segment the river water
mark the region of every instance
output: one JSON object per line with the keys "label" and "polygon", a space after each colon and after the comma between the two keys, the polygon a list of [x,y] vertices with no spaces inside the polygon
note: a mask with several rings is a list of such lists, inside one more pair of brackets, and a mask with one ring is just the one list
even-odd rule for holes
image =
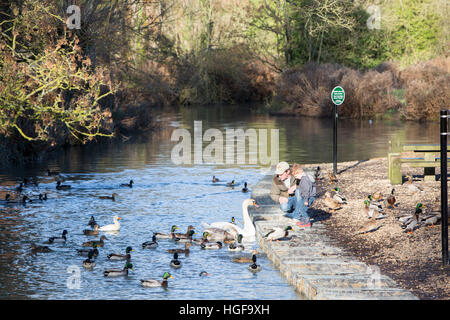
{"label": "river water", "polygon": [[[230,261],[234,257],[249,254],[258,244],[246,244],[245,252],[233,253],[224,248],[217,250],[202,250],[197,246],[192,247],[188,258],[181,253],[182,268],[175,270],[168,265],[173,257],[164,250],[182,246],[167,240],[160,240],[157,250],[143,250],[140,243],[150,240],[153,232],[167,232],[174,223],[183,233],[189,224],[196,227],[196,237],[201,236],[202,222],[229,221],[233,215],[242,226],[241,204],[250,194],[241,192],[242,184],[247,181],[250,189],[260,180],[270,164],[259,162],[255,164],[224,164],[202,163],[187,165],[176,165],[173,161],[172,151],[177,142],[171,141],[173,130],[182,128],[194,136],[194,121],[201,121],[202,133],[209,129],[216,129],[225,135],[227,129],[269,129],[279,129],[279,159],[291,162],[307,163],[332,162],[332,123],[330,119],[272,117],[245,106],[215,106],[217,107],[182,108],[176,111],[158,112],[155,117],[160,125],[160,129],[139,139],[81,148],[72,148],[56,155],[53,159],[35,163],[24,168],[0,168],[0,193],[1,197],[25,177],[38,179],[39,185],[25,188],[24,194],[36,198],[39,193],[47,192],[49,200],[42,202],[35,202],[24,205],[0,205],[0,299],[301,299],[263,254],[258,260],[263,270],[256,274],[249,273],[246,264],[237,264]],[[358,160],[386,156],[391,139],[409,143],[435,143],[439,141],[439,128],[437,123],[414,123],[340,120],[338,131],[338,161]],[[82,230],[88,228],[87,223],[92,214],[100,225],[110,224],[114,215],[122,217],[120,232],[106,234],[105,247],[100,249],[95,268],[89,272],[81,267],[84,259],[76,253],[82,242],[99,238],[82,235]],[[125,263],[108,261],[106,254],[114,252],[123,253],[127,246],[132,246],[135,251],[131,253],[134,270],[126,277],[110,279],[103,276],[103,270],[110,268],[122,268]],[[59,236],[65,228],[68,232],[67,243],[50,245],[54,251],[50,253],[30,254],[31,243],[41,244],[51,236]],[[160,279],[166,270],[173,275],[168,288],[141,288],[139,279]],[[67,191],[55,190],[55,179],[46,175],[47,168],[60,172],[65,184],[69,184],[73,187]],[[237,185],[233,190],[221,182],[214,184],[210,181],[213,175],[227,182],[235,180]],[[115,202],[97,197],[114,193],[119,195]],[[120,183],[127,183],[131,178],[134,182],[133,188],[120,188]],[[207,277],[199,277],[199,273],[204,270],[211,274]],[[199,147],[191,146],[193,155]],[[204,149],[208,144],[204,142],[200,149]],[[244,151],[237,149],[238,154]]]}

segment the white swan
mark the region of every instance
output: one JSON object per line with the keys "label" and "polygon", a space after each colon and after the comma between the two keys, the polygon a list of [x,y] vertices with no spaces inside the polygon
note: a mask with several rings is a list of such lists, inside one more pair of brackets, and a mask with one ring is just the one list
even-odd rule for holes
{"label": "white swan", "polygon": [[98,230],[101,231],[118,231],[120,228],[120,224],[118,220],[121,220],[121,218],[117,216],[114,216],[114,224],[105,225],[105,226],[99,228]]}
{"label": "white swan", "polygon": [[[242,204],[242,211],[244,223],[244,229],[230,222],[215,222],[210,224],[202,223],[206,228],[210,228],[221,229],[226,231],[231,234],[237,239],[238,235],[241,234],[243,235],[242,241],[249,242],[255,241],[255,237],[256,231],[254,226],[249,216],[248,211],[248,206],[252,206],[259,207],[254,199],[245,199]],[[208,229],[205,230],[209,232]]]}

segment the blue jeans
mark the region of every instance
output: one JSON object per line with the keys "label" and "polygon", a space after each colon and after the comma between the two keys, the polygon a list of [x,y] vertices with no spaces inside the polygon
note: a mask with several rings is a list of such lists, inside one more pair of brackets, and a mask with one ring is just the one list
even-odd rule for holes
{"label": "blue jeans", "polygon": [[295,196],[288,198],[288,202],[279,206],[281,210],[287,213],[285,216],[290,218],[297,219],[302,223],[306,224],[310,222],[309,216],[307,212],[308,208],[311,206],[315,199],[315,197],[310,197],[308,200],[308,206],[304,205],[305,200],[299,194],[298,188],[295,192]]}

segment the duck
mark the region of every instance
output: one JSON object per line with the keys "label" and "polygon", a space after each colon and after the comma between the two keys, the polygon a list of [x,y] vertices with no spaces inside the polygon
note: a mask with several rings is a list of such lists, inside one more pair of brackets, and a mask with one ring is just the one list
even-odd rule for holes
{"label": "duck", "polygon": [[435,201],[435,205],[432,207],[430,211],[421,216],[421,223],[427,226],[428,227],[434,227],[441,219],[441,213],[440,200],[438,196]]}
{"label": "duck", "polygon": [[208,233],[207,238],[208,242],[218,242],[216,241],[225,242],[234,242],[237,236],[236,231],[232,229],[230,230],[226,230],[219,228],[215,228],[211,227],[206,229],[202,232],[206,232]]}
{"label": "duck", "polygon": [[9,204],[21,204],[25,205],[27,201],[28,199],[29,201],[29,197],[25,195],[20,199],[19,198],[13,199],[11,199],[11,195],[9,194],[8,193],[5,197],[5,202]]}
{"label": "duck", "polygon": [[379,228],[383,226],[384,225],[376,220],[377,219],[371,218],[368,222],[364,223],[364,225],[360,228],[356,234],[363,234],[375,231],[379,229]]}
{"label": "duck", "polygon": [[206,227],[205,231],[211,234],[215,231],[217,232],[216,228],[221,229],[229,233],[231,237],[234,241],[240,233],[243,237],[242,241],[247,242],[254,242],[256,239],[256,231],[248,212],[248,207],[253,206],[259,209],[259,206],[254,199],[248,198],[250,199],[245,199],[242,203],[242,213],[244,224],[243,228],[235,224],[234,220],[233,218],[231,223],[229,222],[216,222],[209,224],[202,222],[202,225]]}
{"label": "duck", "polygon": [[156,240],[156,235],[154,234],[151,241],[147,241],[143,243],[142,244],[142,248],[145,249],[153,249],[157,248],[158,244]]}
{"label": "duck", "polygon": [[83,267],[87,269],[93,269],[91,268],[95,267],[95,261],[92,260],[93,256],[93,250],[90,250],[88,253],[88,259],[84,260],[82,264]]}
{"label": "duck", "polygon": [[347,202],[347,200],[344,195],[340,193],[340,189],[341,188],[337,187],[333,189],[332,188],[330,195],[332,198],[332,199],[336,201],[340,204],[346,204]]}
{"label": "duck", "polygon": [[168,279],[171,278],[173,279],[173,277],[169,272],[165,272],[163,275],[163,279],[162,281],[154,280],[140,280],[142,286],[145,287],[167,287],[168,285]]}
{"label": "duck", "polygon": [[115,201],[115,197],[119,196],[118,195],[117,193],[113,193],[112,196],[99,196],[99,199],[108,199],[114,201]]}
{"label": "duck", "polygon": [[341,209],[342,207],[340,203],[332,198],[331,199],[331,194],[327,191],[325,194],[324,204],[333,214],[337,209]]}
{"label": "duck", "polygon": [[180,239],[183,238],[192,238],[193,233],[190,231],[194,231],[195,227],[191,225],[189,225],[187,229],[186,233],[174,233],[175,237]]}
{"label": "duck", "polygon": [[199,246],[201,246],[201,249],[209,250],[212,249],[221,249],[223,245],[222,246],[222,242],[218,241],[217,242],[213,242],[203,243]]}
{"label": "duck", "polygon": [[40,246],[33,243],[31,245],[32,249],[33,250],[31,250],[33,254],[38,252],[41,253],[48,253],[54,251],[47,246]]}
{"label": "duck", "polygon": [[252,255],[252,262],[253,262],[250,266],[249,264],[248,270],[253,273],[255,273],[260,272],[262,268],[261,267],[260,265],[256,264],[256,255]]}
{"label": "duck", "polygon": [[199,245],[204,244],[209,242],[207,238],[209,234],[207,231],[203,232],[202,237],[202,238],[193,239],[192,243]]}
{"label": "duck", "polygon": [[44,193],[43,197],[42,194],[39,194],[39,200],[45,201],[48,200],[47,193]]}
{"label": "duck", "polygon": [[52,171],[49,169],[47,169],[47,172],[48,176],[56,176],[60,175],[60,173],[56,171]]}
{"label": "duck", "polygon": [[235,180],[231,180],[233,181],[226,183],[226,186],[230,187],[234,187],[235,185]]}
{"label": "duck", "polygon": [[130,268],[133,272],[134,271],[133,266],[130,262],[127,261],[123,269],[108,269],[104,270],[104,276],[107,277],[128,276],[128,271]]}
{"label": "duck", "polygon": [[228,246],[228,250],[233,252],[240,251],[246,250],[245,249],[245,247],[241,244],[243,236],[240,234],[239,233],[237,240],[237,244],[235,243],[233,243]]}
{"label": "duck", "polygon": [[99,228],[98,230],[101,231],[116,231],[120,230],[120,225],[119,220],[121,220],[121,218],[117,216],[114,216],[113,219],[114,223],[109,225],[105,225],[105,226]]}
{"label": "duck", "polygon": [[99,233],[98,228],[99,230],[99,226],[96,224],[95,223],[94,230],[90,229],[84,229],[83,232],[84,235],[90,235],[90,236],[94,235],[98,235]]}
{"label": "duck", "polygon": [[283,228],[277,227],[275,227],[269,231],[265,236],[264,234],[264,238],[271,241],[275,240],[275,241],[288,237],[289,232],[290,230],[294,231],[294,230],[291,226],[287,226]]}
{"label": "duck", "polygon": [[179,243],[192,242],[193,238],[191,237],[196,234],[194,230],[190,230],[189,233],[190,234],[186,237],[184,237],[185,235],[183,234],[183,237],[180,238],[178,237],[173,238],[175,241]]}
{"label": "duck", "polygon": [[63,230],[62,235],[61,237],[50,237],[46,243],[49,244],[58,243],[62,243],[66,242],[67,239],[66,236],[68,234],[67,230]]}
{"label": "duck", "polygon": [[131,257],[130,252],[134,251],[131,246],[128,246],[126,249],[126,253],[124,254],[112,253],[107,255],[107,258],[110,260],[127,260],[127,261],[131,260]]}
{"label": "duck", "polygon": [[61,181],[57,181],[57,184],[56,189],[59,190],[66,190],[71,189],[71,186],[69,185],[63,185],[62,186]]}
{"label": "duck", "polygon": [[391,191],[390,195],[386,198],[384,202],[385,208],[394,208],[395,202],[396,204],[396,199],[394,195],[395,189],[394,187]]}
{"label": "duck", "polygon": [[212,181],[213,183],[221,181],[219,180],[221,179],[214,177],[216,176],[213,176]]}
{"label": "duck", "polygon": [[190,251],[189,247],[193,245],[189,242],[186,242],[185,244],[185,248],[183,249],[178,249],[180,248],[174,249],[168,249],[165,251],[171,254],[176,253],[185,253],[183,254],[188,255]]}
{"label": "duck", "polygon": [[253,256],[255,256],[259,253],[258,252],[257,250],[252,250],[252,257],[245,257],[247,256],[240,257],[236,257],[232,259],[232,262],[239,263],[252,263],[253,261]]}
{"label": "duck", "polygon": [[405,233],[411,234],[417,229],[421,227],[420,219],[420,215],[422,212],[422,208],[426,208],[426,206],[421,203],[418,203],[415,210],[414,214],[408,219],[407,219],[403,222],[401,227],[403,228]]}
{"label": "duck", "polygon": [[385,213],[381,206],[382,205],[378,205],[372,204],[369,200],[365,200],[364,203],[364,210],[365,216],[366,214],[368,218],[375,218],[376,220],[381,219],[386,217]]}
{"label": "duck", "polygon": [[95,246],[99,247],[103,247],[104,245],[104,240],[107,240],[106,236],[102,235],[98,241],[91,241],[85,242],[81,245],[84,247],[93,247]]}
{"label": "duck", "polygon": [[95,220],[94,216],[91,216],[90,221],[89,219],[88,225],[92,227],[90,228],[94,228],[97,224]]}
{"label": "duck", "polygon": [[181,263],[178,259],[178,254],[176,251],[173,255],[173,258],[170,263],[170,266],[175,269],[181,268],[182,264]]}
{"label": "duck", "polygon": [[418,193],[423,192],[423,188],[413,184],[413,180],[411,176],[407,176],[405,177],[409,180],[406,183],[408,187],[408,188],[415,196]]}
{"label": "duck", "polygon": [[132,186],[134,182],[135,181],[131,180],[130,181],[127,185],[126,183],[120,184],[120,187],[127,187],[132,188]]}
{"label": "duck", "polygon": [[244,182],[244,189],[243,187],[241,191],[244,193],[246,193],[250,190],[247,188],[247,182]]}
{"label": "duck", "polygon": [[155,235],[157,239],[174,239],[175,237],[175,230],[178,230],[178,227],[176,225],[172,225],[171,229],[171,233],[168,234],[164,233],[157,232],[153,234]]}
{"label": "duck", "polygon": [[82,256],[89,256],[89,253],[92,253],[93,256],[96,257],[98,256],[99,252],[97,248],[97,245],[95,245],[93,249],[88,248],[86,249],[77,249],[77,253]]}

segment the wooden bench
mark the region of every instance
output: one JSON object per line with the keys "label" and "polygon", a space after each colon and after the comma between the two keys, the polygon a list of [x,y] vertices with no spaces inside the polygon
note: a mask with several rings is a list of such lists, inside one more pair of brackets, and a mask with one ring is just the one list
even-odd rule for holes
{"label": "wooden bench", "polygon": [[[402,177],[401,168],[402,164],[406,164],[411,167],[424,167],[424,181],[436,181],[435,168],[440,166],[440,144],[406,144],[401,147],[402,152],[392,152],[388,154],[388,176],[391,184],[402,184]],[[447,150],[448,152],[450,149],[450,145]],[[420,156],[419,154],[424,154]]]}

